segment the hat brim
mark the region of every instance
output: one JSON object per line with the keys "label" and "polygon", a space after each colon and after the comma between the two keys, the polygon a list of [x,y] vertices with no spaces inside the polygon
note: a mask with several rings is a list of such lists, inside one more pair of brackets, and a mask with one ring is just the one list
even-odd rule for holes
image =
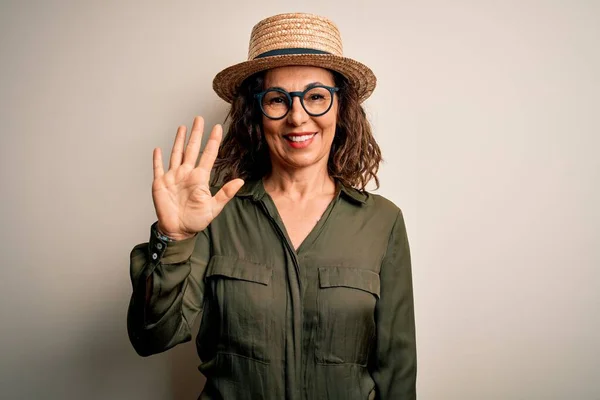
{"label": "hat brim", "polygon": [[278,67],[297,65],[312,66],[320,67],[336,71],[345,76],[351,85],[356,88],[361,103],[368,98],[374,90],[376,85],[376,77],[369,67],[359,62],[349,58],[328,54],[290,54],[265,57],[247,61],[230,66],[217,74],[213,81],[213,88],[217,95],[230,104],[236,95],[239,85],[248,77],[258,72]]}

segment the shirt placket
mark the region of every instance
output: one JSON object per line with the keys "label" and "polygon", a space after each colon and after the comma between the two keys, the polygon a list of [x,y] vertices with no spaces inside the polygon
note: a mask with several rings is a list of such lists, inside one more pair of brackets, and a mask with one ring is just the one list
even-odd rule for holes
{"label": "shirt placket", "polygon": [[285,375],[286,399],[291,400],[302,400],[302,393],[299,389],[302,385],[301,375],[303,359],[302,347],[303,323],[302,285],[300,269],[298,257],[290,240],[286,233],[283,223],[271,198],[266,193],[263,198],[259,200],[261,207],[271,222],[280,237],[284,242],[287,252],[288,260],[285,261],[287,291],[291,307],[287,309],[286,328],[285,359]]}

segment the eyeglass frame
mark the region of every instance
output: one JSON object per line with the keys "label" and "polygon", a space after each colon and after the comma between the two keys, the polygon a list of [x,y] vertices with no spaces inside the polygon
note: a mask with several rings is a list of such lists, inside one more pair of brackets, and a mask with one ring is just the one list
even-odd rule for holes
{"label": "eyeglass frame", "polygon": [[[258,101],[261,112],[266,117],[272,120],[279,120],[285,118],[289,113],[293,105],[293,97],[299,97],[302,107],[307,114],[313,117],[319,117],[329,112],[333,105],[334,99],[334,94],[339,91],[339,87],[334,87],[323,85],[315,85],[307,88],[303,91],[298,91],[288,92],[285,90],[280,88],[274,87],[269,88],[259,93],[254,93],[254,98]],[[316,88],[322,88],[327,89],[330,93],[332,98],[329,107],[324,112],[317,114],[312,113],[307,110],[304,104],[304,95],[311,90]],[[275,91],[286,95],[288,102],[288,108],[285,114],[280,117],[273,118],[266,113],[263,107],[262,101],[265,94],[272,91]]]}

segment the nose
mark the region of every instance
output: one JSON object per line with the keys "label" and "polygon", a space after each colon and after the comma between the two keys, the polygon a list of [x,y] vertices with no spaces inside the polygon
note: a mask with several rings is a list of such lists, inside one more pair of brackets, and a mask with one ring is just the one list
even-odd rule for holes
{"label": "nose", "polygon": [[298,96],[294,96],[292,99],[292,104],[287,117],[290,124],[296,126],[300,126],[308,120],[309,116],[304,109]]}

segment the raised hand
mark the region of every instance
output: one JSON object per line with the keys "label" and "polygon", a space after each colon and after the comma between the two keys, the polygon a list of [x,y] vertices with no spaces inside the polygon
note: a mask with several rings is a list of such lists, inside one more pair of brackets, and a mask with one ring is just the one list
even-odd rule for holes
{"label": "raised hand", "polygon": [[196,163],[200,149],[204,125],[204,119],[198,116],[194,120],[189,140],[185,147],[186,126],[179,126],[172,151],[168,171],[164,173],[162,156],[160,147],[153,150],[153,165],[154,177],[152,185],[152,193],[154,205],[158,219],[158,227],[161,232],[173,239],[180,240],[190,237],[206,228],[243,185],[244,181],[240,179],[235,179],[225,184],[213,198],[209,188],[210,173],[217,155],[222,136],[222,126],[214,125],[197,168]]}

